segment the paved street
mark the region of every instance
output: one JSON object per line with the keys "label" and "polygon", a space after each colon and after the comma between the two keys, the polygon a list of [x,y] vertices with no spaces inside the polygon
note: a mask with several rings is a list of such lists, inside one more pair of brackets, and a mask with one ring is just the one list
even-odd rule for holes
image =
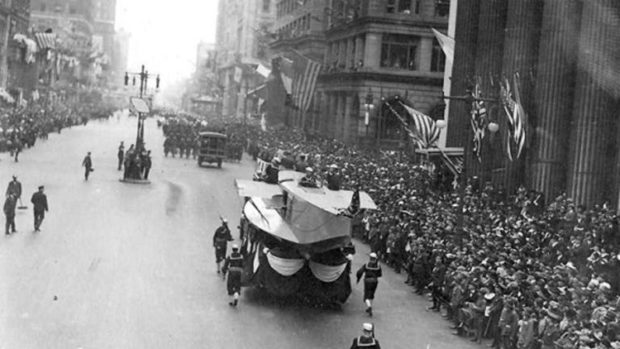
{"label": "paved street", "polygon": [[[5,153],[0,156],[0,183],[2,192],[13,174],[18,176],[24,187],[23,197],[30,210],[17,212],[17,234],[0,238],[0,348],[338,348],[349,348],[352,338],[360,333],[361,324],[368,320],[361,299],[361,285],[357,285],[342,311],[315,309],[293,304],[283,304],[252,290],[244,290],[238,310],[229,308],[224,282],[216,274],[211,242],[213,232],[220,222],[219,215],[227,216],[233,229],[239,218],[241,204],[233,185],[234,178],[250,178],[253,163],[246,160],[240,164],[225,163],[222,168],[198,168],[193,160],[162,158],[162,137],[153,120],[147,121],[146,144],[153,152],[152,185],[131,185],[118,182],[121,173],[116,170],[116,150],[121,139],[128,146],[135,141],[135,119],[110,119],[54,134],[21,155],[19,163],[13,163]],[[452,335],[447,323],[438,314],[425,312],[426,300],[413,294],[403,283],[403,277],[384,267],[384,276],[378,288],[374,321],[377,327],[377,335],[385,348],[478,348],[469,341]],[[33,233],[30,197],[40,184],[45,185],[50,208],[40,232]],[[81,161],[87,151],[91,151],[95,170],[88,182],[84,182]],[[358,243],[354,270],[366,260],[367,248]]]}

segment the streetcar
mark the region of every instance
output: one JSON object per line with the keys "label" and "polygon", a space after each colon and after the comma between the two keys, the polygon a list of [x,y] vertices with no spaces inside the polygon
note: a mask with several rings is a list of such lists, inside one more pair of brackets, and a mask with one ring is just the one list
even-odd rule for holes
{"label": "streetcar", "polygon": [[[318,303],[338,306],[346,302],[351,292],[350,275],[351,218],[341,214],[351,203],[354,192],[345,190],[333,191],[325,187],[315,188],[301,187],[298,182],[304,174],[292,171],[279,171],[279,185],[249,180],[235,180],[238,194],[245,199],[240,226],[241,250],[245,260],[242,281],[244,286],[254,286],[264,289],[272,295],[284,297],[292,296]],[[359,192],[360,209],[371,210],[377,206],[365,192]]]}

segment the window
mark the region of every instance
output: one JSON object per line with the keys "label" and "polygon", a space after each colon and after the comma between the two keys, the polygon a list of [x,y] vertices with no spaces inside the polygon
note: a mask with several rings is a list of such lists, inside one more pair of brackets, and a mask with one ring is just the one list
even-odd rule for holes
{"label": "window", "polygon": [[403,13],[410,13],[411,6],[412,0],[399,0],[398,3],[398,12]]}
{"label": "window", "polygon": [[397,0],[387,0],[386,11],[388,13],[394,13],[396,9],[396,4]]}
{"label": "window", "polygon": [[445,69],[445,64],[446,58],[444,53],[437,39],[434,39],[433,42],[431,62],[431,72],[443,72]]}
{"label": "window", "polygon": [[383,39],[381,53],[381,67],[408,70],[417,70],[418,68],[416,59],[419,37],[399,34],[384,34]]}
{"label": "window", "polygon": [[442,17],[446,17],[449,15],[450,5],[450,0],[435,0],[435,16]]}
{"label": "window", "polygon": [[269,12],[270,10],[271,0],[263,0],[262,4],[262,8],[263,12]]}

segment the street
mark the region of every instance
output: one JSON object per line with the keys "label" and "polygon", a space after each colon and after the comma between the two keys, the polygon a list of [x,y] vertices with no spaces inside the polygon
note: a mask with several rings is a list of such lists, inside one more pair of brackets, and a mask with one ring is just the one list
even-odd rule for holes
{"label": "street", "polygon": [[[116,151],[121,140],[127,147],[135,141],[136,119],[112,118],[65,130],[21,153],[19,164],[13,162],[5,152],[0,158],[0,182],[3,192],[12,175],[17,175],[23,186],[22,198],[29,210],[19,210],[16,220],[18,233],[0,239],[0,348],[314,348],[349,348],[352,338],[360,334],[362,322],[369,321],[362,300],[362,285],[354,285],[354,291],[342,310],[329,310],[282,303],[255,290],[244,288],[238,309],[229,308],[225,284],[216,272],[211,236],[220,223],[220,215],[227,218],[236,238],[242,199],[237,197],[233,182],[235,178],[251,178],[254,163],[246,157],[241,163],[224,163],[221,170],[214,167],[199,168],[192,159],[163,158],[161,131],[152,119],[146,122],[146,147],[153,150],[151,185],[134,185],[118,182],[123,173],[116,170]],[[429,302],[403,283],[404,277],[383,266],[384,276],[380,281],[372,320],[376,325],[376,335],[384,348],[478,348],[468,340],[451,335],[448,323],[437,314],[424,311]],[[44,185],[50,208],[39,232],[34,233],[30,197],[39,185]],[[95,170],[87,182],[83,180],[82,158],[91,150]],[[356,241],[357,251],[353,271],[367,260],[368,247]]]}

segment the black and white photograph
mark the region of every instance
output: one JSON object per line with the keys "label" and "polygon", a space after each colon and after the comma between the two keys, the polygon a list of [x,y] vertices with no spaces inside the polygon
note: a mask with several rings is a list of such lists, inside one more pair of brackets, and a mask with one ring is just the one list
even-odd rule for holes
{"label": "black and white photograph", "polygon": [[0,0],[0,185],[3,192],[4,234],[0,234],[0,349],[191,349],[195,348],[372,349],[620,349],[620,0]]}

